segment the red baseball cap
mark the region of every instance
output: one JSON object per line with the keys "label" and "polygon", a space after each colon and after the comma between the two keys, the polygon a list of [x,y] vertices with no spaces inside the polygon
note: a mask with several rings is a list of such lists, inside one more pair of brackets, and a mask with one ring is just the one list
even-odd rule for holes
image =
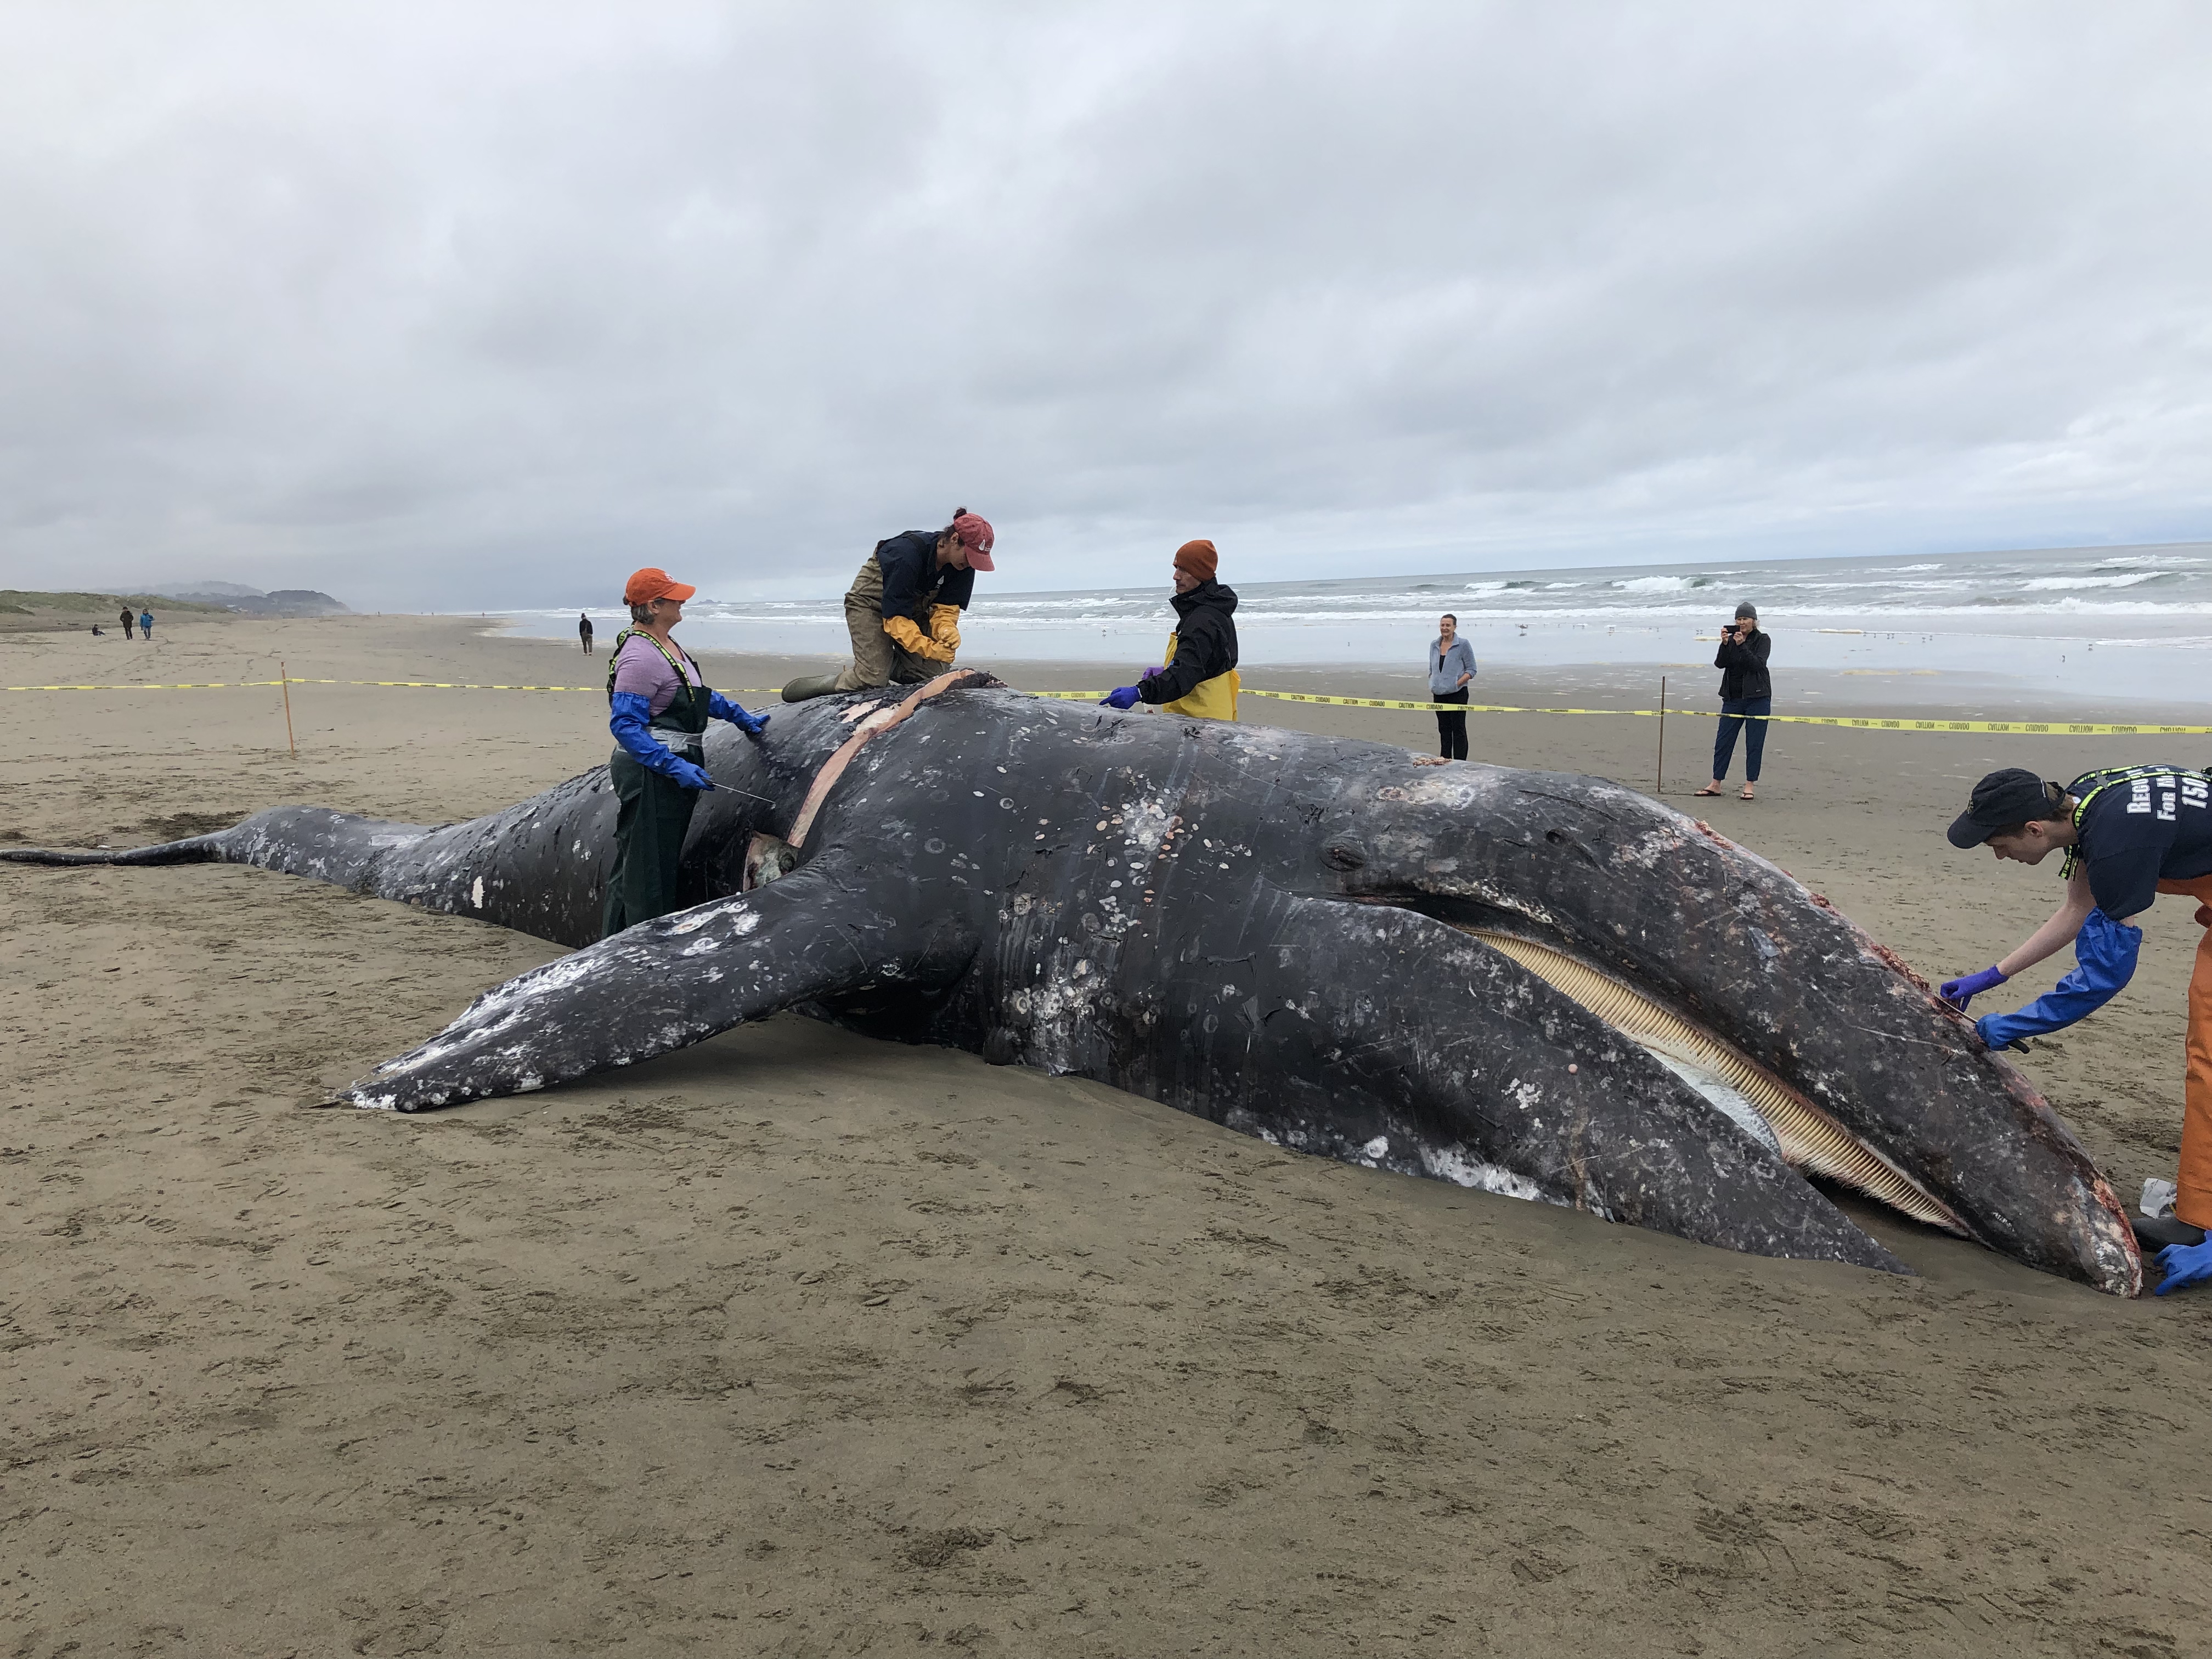
{"label": "red baseball cap", "polygon": [[955,517],[951,527],[957,538],[969,551],[968,563],[974,568],[990,572],[995,568],[991,551],[994,543],[993,526],[980,516],[963,510]]}
{"label": "red baseball cap", "polygon": [[634,572],[628,580],[624,591],[624,602],[629,605],[641,605],[657,599],[668,599],[681,602],[690,600],[697,592],[696,586],[674,581],[665,570],[656,568],[645,568]]}

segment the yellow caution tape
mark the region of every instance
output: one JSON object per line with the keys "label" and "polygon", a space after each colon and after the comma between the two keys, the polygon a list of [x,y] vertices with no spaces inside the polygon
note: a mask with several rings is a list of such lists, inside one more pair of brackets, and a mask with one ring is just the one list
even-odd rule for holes
{"label": "yellow caution tape", "polygon": [[[291,676],[283,679],[242,682],[147,684],[24,684],[0,687],[0,691],[118,691],[153,690],[278,688],[289,685],[334,685],[365,687],[605,692],[604,685],[582,686],[403,681],[356,681]],[[778,688],[746,688],[729,695],[761,696],[775,694]]]}
{"label": "yellow caution tape", "polygon": [[451,689],[541,691],[605,691],[605,686],[581,686],[405,681],[328,681],[320,683],[362,686],[408,689]]}
{"label": "yellow caution tape", "polygon": [[[2212,726],[2035,721],[1980,721],[1833,716],[1748,715],[1730,717],[1777,723],[1791,723],[1866,729],[1968,732],[2010,732],[2056,735],[2140,734],[2144,735],[2212,734]],[[1686,708],[1669,709],[1608,709],[1468,704],[1347,697],[1264,690],[1245,686],[1239,695],[1293,702],[1440,713],[1502,713],[1645,717],[1723,718],[1722,711]]]}
{"label": "yellow caution tape", "polygon": [[[1731,718],[1858,729],[1917,732],[2048,735],[2212,735],[2212,725],[1974,720],[1772,714]],[[1316,704],[1429,713],[1486,713],[1622,717],[1723,718],[1721,711],[1686,707],[1671,709],[1599,709],[1543,706],[1480,705],[1285,692],[1244,687],[1240,696]],[[407,681],[358,681],[291,677],[278,680],[163,684],[44,684],[0,686],[3,691],[118,691],[165,690],[275,688],[289,685],[335,685],[398,689],[493,690],[522,691],[604,692],[605,686]],[[1097,690],[1036,690],[1026,694],[1050,699],[1099,702],[1109,694]],[[757,696],[779,696],[780,688],[738,688],[726,695]]]}
{"label": "yellow caution tape", "polygon": [[[62,684],[12,685],[0,688],[4,691],[127,690],[187,689],[230,689],[250,686],[279,687],[283,681],[263,681],[257,682],[106,684]],[[309,682],[294,679],[293,684],[306,684]]]}

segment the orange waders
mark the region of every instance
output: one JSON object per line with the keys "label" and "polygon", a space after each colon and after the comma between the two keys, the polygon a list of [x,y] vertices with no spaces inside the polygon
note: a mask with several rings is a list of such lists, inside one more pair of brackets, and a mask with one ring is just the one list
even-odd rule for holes
{"label": "orange waders", "polygon": [[2201,901],[2194,919],[2207,930],[2200,939],[2189,991],[2185,1052],[2185,1104],[2175,1215],[2192,1225],[2212,1230],[2212,875],[2185,880],[2159,882],[2160,893],[2191,896]]}

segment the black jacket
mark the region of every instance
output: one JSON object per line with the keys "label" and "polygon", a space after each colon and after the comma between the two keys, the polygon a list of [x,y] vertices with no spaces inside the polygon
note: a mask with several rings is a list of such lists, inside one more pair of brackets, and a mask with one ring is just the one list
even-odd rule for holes
{"label": "black jacket", "polygon": [[948,604],[966,610],[972,595],[975,570],[936,563],[937,532],[911,531],[879,541],[874,550],[884,575],[880,611],[884,618],[905,615],[927,633],[932,606]]}
{"label": "black jacket", "polygon": [[1238,665],[1238,648],[1233,614],[1238,602],[1235,591],[1210,579],[1186,593],[1174,595],[1171,602],[1179,617],[1176,659],[1159,673],[1145,677],[1137,686],[1142,702],[1154,704],[1171,702],[1187,696],[1201,683],[1225,673]]}
{"label": "black jacket", "polygon": [[1770,698],[1772,691],[1767,663],[1772,641],[1763,629],[1750,635],[1741,645],[1724,636],[1717,653],[1713,665],[1723,671],[1720,694],[1723,701]]}

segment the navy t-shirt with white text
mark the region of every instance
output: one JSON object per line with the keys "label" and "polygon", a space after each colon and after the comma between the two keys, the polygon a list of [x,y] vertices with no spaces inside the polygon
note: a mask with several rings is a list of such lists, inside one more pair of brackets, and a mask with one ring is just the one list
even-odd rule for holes
{"label": "navy t-shirt with white text", "polygon": [[2113,921],[2125,921],[2152,906],[2160,879],[2183,880],[2212,874],[2212,779],[2203,773],[2178,773],[2118,782],[2097,794],[2082,814],[2078,832],[2082,863],[2096,905]]}

